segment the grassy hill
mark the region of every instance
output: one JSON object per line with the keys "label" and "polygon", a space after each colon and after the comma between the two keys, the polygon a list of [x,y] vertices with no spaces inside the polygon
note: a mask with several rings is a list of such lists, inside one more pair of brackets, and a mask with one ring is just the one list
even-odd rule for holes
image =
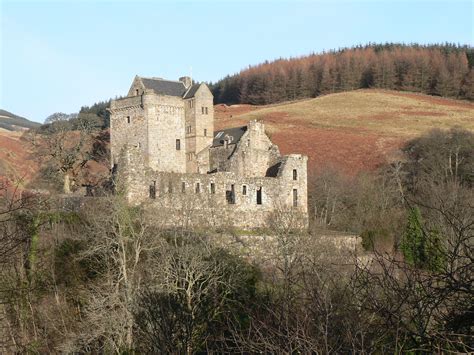
{"label": "grassy hill", "polygon": [[361,171],[373,169],[382,163],[391,160],[397,153],[397,149],[410,139],[433,128],[445,129],[456,126],[474,130],[474,104],[464,101],[453,100],[425,95],[400,92],[367,89],[327,95],[316,98],[294,102],[262,106],[240,105],[228,106],[216,105],[216,128],[230,127],[244,124],[251,119],[263,120],[272,139],[284,154],[293,153],[301,153],[309,155],[309,168],[311,174],[316,169],[335,167],[349,174],[355,174]]}
{"label": "grassy hill", "polygon": [[40,126],[41,124],[31,121],[23,117],[14,114],[5,110],[0,109],[0,128],[9,131],[19,131]]}

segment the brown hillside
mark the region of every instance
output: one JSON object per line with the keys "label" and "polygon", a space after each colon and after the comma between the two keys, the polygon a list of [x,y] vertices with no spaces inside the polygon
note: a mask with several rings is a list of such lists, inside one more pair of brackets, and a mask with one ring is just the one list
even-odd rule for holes
{"label": "brown hillside", "polygon": [[252,119],[263,120],[272,139],[278,145],[283,154],[294,153],[301,153],[309,155],[309,167],[312,172],[316,169],[330,166],[338,168],[349,174],[355,174],[361,171],[373,169],[392,158],[406,141],[433,128],[445,129],[456,126],[474,130],[474,104],[464,101],[453,100],[418,94],[378,90],[359,90],[323,96],[317,98],[295,102],[264,106],[239,105],[233,106],[216,105],[216,129],[241,125]]}
{"label": "brown hillside", "polygon": [[[242,125],[253,118],[263,120],[273,141],[278,144],[283,154],[294,153],[308,154],[310,172],[330,166],[352,175],[362,171],[371,170],[392,158],[406,141],[433,128],[447,128],[458,126],[474,131],[474,104],[466,102],[422,95],[392,91],[368,90],[360,90],[328,95],[313,99],[265,106],[241,105],[215,105],[215,125],[217,129]],[[40,158],[37,150],[25,137],[25,133],[0,130],[0,177],[7,177],[11,181],[23,180],[21,185],[26,185],[36,177],[40,168]],[[109,171],[107,166],[91,162],[86,166],[85,179],[92,183]]]}

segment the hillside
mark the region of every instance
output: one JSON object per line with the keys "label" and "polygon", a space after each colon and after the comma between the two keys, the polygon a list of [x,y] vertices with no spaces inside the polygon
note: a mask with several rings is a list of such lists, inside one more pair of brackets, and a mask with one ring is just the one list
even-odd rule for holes
{"label": "hillside", "polygon": [[[215,105],[215,130],[247,124],[250,119],[264,120],[267,130],[273,141],[278,144],[282,153],[302,153],[309,156],[310,175],[328,167],[339,169],[348,174],[354,175],[362,171],[369,171],[396,156],[397,150],[408,140],[433,128],[449,128],[458,125],[474,131],[474,104],[464,101],[432,97],[426,95],[367,89],[327,95],[312,99],[263,106],[243,105]],[[32,180],[39,170],[37,148],[33,148],[22,132],[2,131],[0,135],[0,176],[8,176],[15,179],[25,177],[25,183]],[[92,175],[105,169],[94,167],[91,171]]]}
{"label": "hillside", "polygon": [[324,167],[334,167],[350,174],[355,174],[361,171],[373,169],[382,163],[390,160],[397,154],[397,150],[408,140],[433,128],[447,129],[456,125],[474,131],[474,104],[468,102],[428,96],[427,95],[367,89],[327,95],[312,99],[264,106],[238,105],[230,106],[216,105],[216,129],[242,125],[252,119],[263,120],[272,139],[284,154],[297,152],[309,155],[309,171],[314,174],[314,169],[320,169]]}
{"label": "hillside", "polygon": [[29,120],[23,117],[14,114],[5,110],[0,109],[0,129],[11,131],[19,131],[40,126],[40,124]]}

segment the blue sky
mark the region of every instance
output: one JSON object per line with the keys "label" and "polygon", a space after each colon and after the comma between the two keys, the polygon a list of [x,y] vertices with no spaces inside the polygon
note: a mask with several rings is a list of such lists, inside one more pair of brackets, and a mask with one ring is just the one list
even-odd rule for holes
{"label": "blue sky", "polygon": [[215,81],[250,65],[282,57],[298,56],[346,46],[376,42],[432,43],[445,41],[473,45],[473,1],[438,0],[372,1],[336,1],[151,1],[14,1],[0,0],[0,82],[0,107],[39,122],[54,112],[77,112],[81,106],[125,94],[135,74],[175,79],[192,71],[193,78],[200,81]]}

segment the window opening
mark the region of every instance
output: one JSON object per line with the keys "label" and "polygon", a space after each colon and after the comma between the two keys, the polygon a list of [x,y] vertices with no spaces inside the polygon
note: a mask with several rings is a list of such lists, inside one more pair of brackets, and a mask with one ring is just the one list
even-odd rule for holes
{"label": "window opening", "polygon": [[235,204],[235,195],[234,184],[232,184],[230,190],[227,190],[226,193],[226,199],[228,204]]}
{"label": "window opening", "polygon": [[181,149],[180,140],[181,139],[176,139],[176,150],[180,150]]}
{"label": "window opening", "polygon": [[298,198],[297,189],[293,189],[293,207],[297,207],[298,205]]}
{"label": "window opening", "polygon": [[212,183],[210,185],[210,190],[211,194],[215,194],[215,185],[216,184]]}
{"label": "window opening", "polygon": [[152,181],[152,183],[149,187],[149,197],[153,199],[157,198],[156,197],[156,181]]}
{"label": "window opening", "polygon": [[257,190],[256,201],[257,205],[262,205],[262,187],[259,187]]}
{"label": "window opening", "polygon": [[295,169],[293,169],[293,180],[297,180],[297,170]]}
{"label": "window opening", "polygon": [[242,187],[242,195],[247,195],[247,187],[248,186],[244,185]]}

